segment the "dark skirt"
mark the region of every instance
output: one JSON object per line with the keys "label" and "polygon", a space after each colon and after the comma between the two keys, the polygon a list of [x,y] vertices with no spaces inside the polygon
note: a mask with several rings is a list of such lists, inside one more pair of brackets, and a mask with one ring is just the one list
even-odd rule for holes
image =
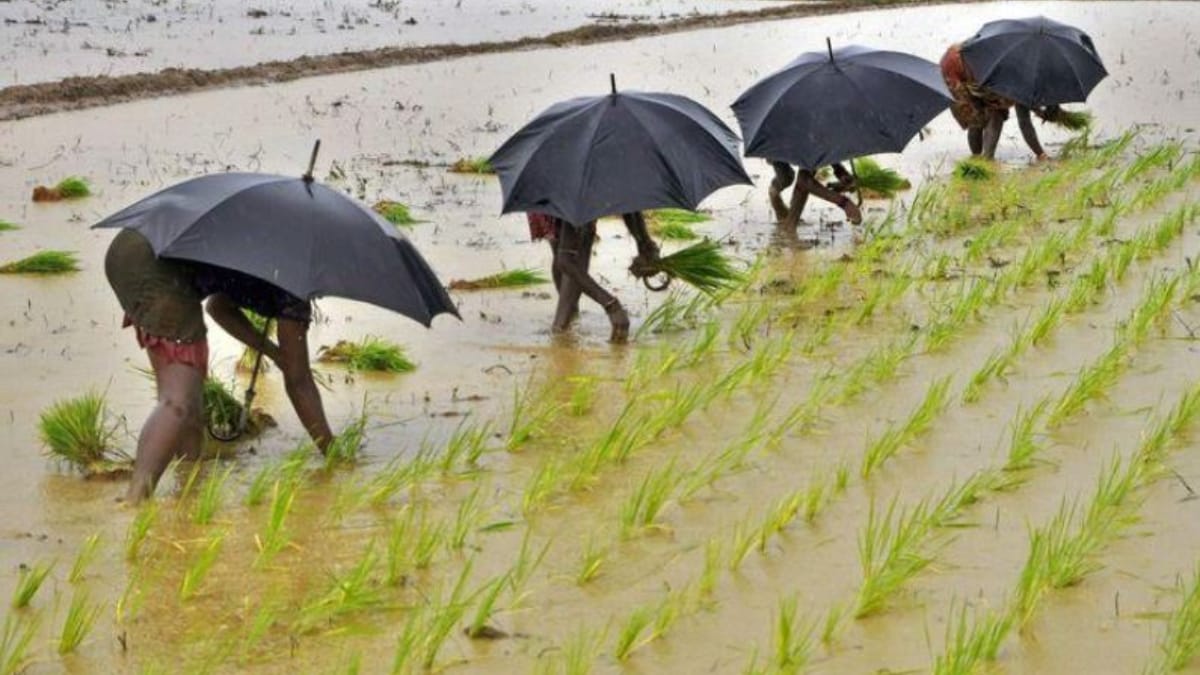
{"label": "dark skirt", "polygon": [[203,316],[202,299],[194,287],[190,270],[186,264],[158,258],[147,240],[135,230],[125,229],[118,233],[110,245],[105,258],[105,274],[129,320],[145,334],[178,342],[193,342],[204,340],[206,333]]}

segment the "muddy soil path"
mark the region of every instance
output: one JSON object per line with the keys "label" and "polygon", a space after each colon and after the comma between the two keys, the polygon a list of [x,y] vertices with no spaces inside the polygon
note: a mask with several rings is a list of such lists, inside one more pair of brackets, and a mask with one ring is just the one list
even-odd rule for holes
{"label": "muddy soil path", "polygon": [[[234,86],[260,85],[322,75],[437,61],[475,55],[540,48],[577,46],[708,28],[715,28],[759,21],[843,13],[862,8],[862,0],[835,0],[821,3],[788,3],[762,9],[731,11],[716,15],[689,16],[652,23],[596,24],[550,33],[543,36],[465,44],[439,44],[409,47],[389,47],[309,56],[220,69],[171,67],[154,73],[140,73],[112,76],[75,76],[52,82],[0,87],[0,120],[9,120],[60,111],[87,108],[134,100]],[[890,0],[871,4],[882,6],[925,4],[924,0]]]}

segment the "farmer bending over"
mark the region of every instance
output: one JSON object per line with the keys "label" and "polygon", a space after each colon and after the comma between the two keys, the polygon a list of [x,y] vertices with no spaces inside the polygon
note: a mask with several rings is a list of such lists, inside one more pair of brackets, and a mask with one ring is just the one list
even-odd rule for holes
{"label": "farmer bending over", "polygon": [[[280,289],[260,281],[242,286],[245,275],[220,268],[157,257],[147,239],[134,230],[123,229],[116,235],[105,256],[105,274],[125,314],[124,325],[133,325],[139,345],[147,351],[156,382],[157,403],[139,434],[132,479],[126,497],[135,503],[152,495],[162,473],[174,457],[197,458],[201,451],[204,429],[202,391],[209,355],[201,300],[211,293],[234,289],[235,295],[214,295],[209,305],[215,319],[236,338],[261,351],[281,368],[295,409],[315,442],[323,450],[332,438],[308,364],[306,336],[307,323],[298,307],[300,300],[283,302]],[[245,305],[280,319],[278,345],[262,338],[238,311],[239,320],[228,315],[229,308],[246,299],[242,291],[262,292],[263,288],[274,290],[266,296],[281,304],[277,306],[258,299]]]}
{"label": "farmer bending over", "polygon": [[[833,163],[832,169],[837,180],[826,185],[821,183],[812,171],[802,168],[795,170],[787,163],[779,161],[770,161],[775,173],[769,189],[769,197],[779,225],[792,229],[796,228],[809,195],[814,195],[841,208],[851,223],[858,224],[863,221],[859,208],[847,197],[841,193],[855,189],[855,182],[853,177],[841,163]],[[781,197],[782,191],[793,184],[790,207],[785,205]]]}
{"label": "farmer bending over", "polygon": [[[559,297],[552,329],[555,333],[564,332],[578,315],[580,298],[584,294],[604,308],[612,328],[610,339],[613,343],[627,341],[630,322],[628,315],[617,298],[606,290],[589,275],[590,260],[596,235],[595,221],[576,227],[559,218],[544,213],[528,212],[527,216],[532,240],[545,239],[550,243],[553,259],[551,274]],[[638,253],[631,269],[645,270],[648,276],[659,256],[659,248],[649,235],[644,217],[640,212],[622,214],[624,223],[636,242]]]}
{"label": "farmer bending over", "polygon": [[1019,128],[1024,141],[1039,161],[1048,159],[1032,123],[1031,113],[1046,121],[1055,122],[1064,113],[1059,106],[1053,105],[1032,109],[1008,99],[997,93],[978,85],[961,54],[961,44],[957,43],[948,48],[940,62],[943,77],[954,99],[950,109],[953,116],[962,128],[968,132],[968,144],[972,154],[991,160],[994,156],[1003,126],[1008,117],[1008,109],[1015,107]]}

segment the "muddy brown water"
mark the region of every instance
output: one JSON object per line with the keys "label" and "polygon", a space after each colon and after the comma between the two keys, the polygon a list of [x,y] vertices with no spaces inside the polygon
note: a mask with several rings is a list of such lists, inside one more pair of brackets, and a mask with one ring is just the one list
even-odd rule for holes
{"label": "muddy brown water", "polygon": [[[174,503],[180,477],[165,478],[150,564],[126,564],[121,545],[133,512],[113,502],[123,483],[82,480],[42,457],[36,416],[54,401],[93,388],[106,390],[112,411],[126,418],[119,441],[127,449],[152,403],[152,385],[134,370],[145,365],[100,273],[109,233],[87,230],[88,224],[153,190],[198,173],[228,169],[299,173],[313,138],[323,139],[322,171],[338,165],[352,194],[405,201],[422,220],[411,235],[444,280],[549,263],[545,244],[529,242],[521,216],[499,216],[496,180],[395,163],[397,159],[439,163],[488,152],[531,115],[558,99],[604,89],[609,70],[628,88],[669,89],[701,99],[732,124],[726,104],[758,77],[823,39],[892,45],[936,60],[943,46],[995,17],[1043,13],[1089,30],[1112,72],[1089,103],[1104,137],[1143,124],[1142,145],[1164,137],[1193,143],[1200,112],[1200,47],[1187,3],[1016,3],[915,8],[739,26],[573,49],[502,54],[141,102],[6,123],[0,130],[0,216],[23,227],[0,235],[4,261],[47,247],[78,250],[84,271],[60,278],[0,277],[0,413],[6,469],[0,477],[0,597],[8,598],[20,565],[57,559],[57,567],[33,605],[43,619],[31,672],[137,672],[156,664],[167,671],[202,670],[219,642],[238,634],[263,600],[296,606],[357,558],[394,508],[333,516],[340,499],[396,457],[413,457],[423,438],[439,443],[464,419],[506,421],[514,387],[588,374],[604,379],[594,412],[518,453],[488,452],[475,479],[435,481],[405,498],[447,515],[479,484],[489,523],[516,522],[515,528],[471,536],[479,582],[508,570],[526,530],[553,546],[520,605],[505,597],[495,624],[517,637],[488,644],[452,637],[439,662],[457,672],[528,672],[540,658],[558,653],[576,627],[604,631],[607,654],[625,616],[698,574],[704,543],[846,459],[855,461],[867,439],[906,413],[936,377],[973,370],[1048,293],[1039,290],[997,309],[954,348],[906,362],[899,379],[850,405],[830,407],[816,434],[790,436],[782,448],[663,515],[668,530],[622,542],[615,535],[616,509],[630,487],[676,452],[701,456],[734,440],[763,399],[779,396],[779,410],[802,400],[826,367],[859,356],[897,327],[884,321],[840,338],[814,358],[793,358],[769,388],[752,388],[708,409],[596,485],[526,519],[520,511],[521,493],[542,458],[571,450],[605,429],[623,402],[617,383],[642,350],[677,346],[695,336],[647,337],[628,347],[610,347],[603,313],[586,305],[579,328],[561,339],[547,332],[554,302],[536,289],[455,294],[465,321],[440,317],[431,331],[372,307],[328,299],[310,338],[314,346],[375,334],[403,343],[421,367],[409,375],[377,377],[319,365],[329,381],[325,407],[339,428],[367,403],[371,416],[363,465],[315,479],[299,498],[291,521],[296,544],[263,571],[252,567],[264,510],[239,505],[254,472],[304,440],[276,377],[269,374],[258,398],[282,426],[244,447],[216,527],[229,533],[219,564],[196,600],[177,602],[179,574],[209,529],[188,524]],[[1102,351],[1151,271],[1181,266],[1200,244],[1192,232],[1099,306],[1066,321],[1050,346],[1027,355],[1005,385],[993,386],[980,406],[951,405],[928,437],[868,483],[856,482],[812,527],[799,522],[719,584],[714,608],[683,616],[667,638],[647,645],[622,664],[605,655],[596,665],[603,672],[741,672],[754,648],[766,651],[778,598],[795,592],[813,617],[852,596],[859,579],[856,540],[872,499],[913,501],[998,458],[1011,411],[1063,386],[1079,366]],[[1064,495],[1087,494],[1104,460],[1135,445],[1150,408],[1169,403],[1200,374],[1194,344],[1175,323],[1143,349],[1107,400],[1053,435],[1048,453],[1056,464],[1039,468],[1022,489],[988,498],[932,569],[917,577],[893,610],[849,626],[832,650],[817,650],[817,672],[924,671],[940,651],[951,599],[999,607],[1027,550],[1026,524],[1046,521]],[[1135,534],[1103,552],[1104,570],[1045,601],[1027,635],[1007,641],[1000,665],[1008,672],[1135,672],[1148,657],[1162,625],[1142,617],[1177,603],[1169,588],[1196,560],[1196,506],[1179,483],[1164,481],[1151,489]],[[303,634],[294,641],[278,626],[259,650],[227,670],[329,672],[361,655],[365,672],[386,671],[407,613],[401,608],[359,616],[346,632]],[[747,161],[760,186],[727,189],[708,200],[715,219],[699,228],[745,259],[779,241],[767,217],[765,164]],[[97,531],[104,542],[85,584],[105,610],[80,653],[59,659],[52,644],[74,589],[65,577],[80,542]],[[947,171],[965,143],[945,114],[904,155],[881,158],[916,182]],[[615,224],[603,228],[595,268],[635,314],[635,327],[663,297],[644,291],[623,271],[633,248]],[[774,266],[802,270],[814,259],[852,251],[852,237],[830,209],[810,207],[801,236],[833,244],[812,252],[778,250]],[[76,174],[91,178],[96,196],[53,206],[28,203],[32,186]],[[406,607],[454,580],[471,548],[440,559],[399,596]],[[571,582],[589,535],[611,549],[601,576],[583,588]],[[213,372],[231,378],[239,349],[213,329]],[[1029,160],[1010,124],[999,155],[1016,171]],[[138,610],[118,622],[114,610],[133,579],[142,592]],[[1195,453],[1173,454],[1172,467],[1192,485],[1200,485]],[[1125,233],[1160,211],[1120,223]],[[1195,307],[1181,310],[1183,322],[1200,324]],[[1197,199],[1195,184],[1168,203]],[[1052,147],[1066,136],[1042,127]],[[737,356],[717,356],[714,369]]]}

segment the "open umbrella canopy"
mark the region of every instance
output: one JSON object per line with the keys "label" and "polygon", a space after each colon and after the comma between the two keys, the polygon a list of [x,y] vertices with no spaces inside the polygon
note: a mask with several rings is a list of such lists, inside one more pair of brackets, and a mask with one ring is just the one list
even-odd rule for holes
{"label": "open umbrella canopy", "polygon": [[302,299],[336,296],[370,303],[399,312],[427,326],[438,313],[458,314],[440,281],[414,246],[378,215],[344,194],[304,178],[252,173],[224,173],[193,178],[147,197],[92,226],[98,228],[132,228],[145,236],[160,257],[200,262],[236,270],[267,281]]}
{"label": "open umbrella canopy", "polygon": [[962,44],[961,52],[963,59],[979,85],[1029,107],[1085,101],[1090,92],[1107,73],[1090,37],[1080,29],[1040,16],[1027,18],[999,20],[985,24],[977,34]]}
{"label": "open umbrella canopy", "polygon": [[708,109],[688,98],[673,94],[630,91],[615,92],[608,95],[574,98],[553,105],[508,139],[489,160],[498,173],[503,194],[502,212],[535,211],[549,214],[579,226],[603,216],[663,207],[695,209],[708,194],[724,186],[751,183],[740,161],[737,136]]}
{"label": "open umbrella canopy", "polygon": [[803,54],[780,70],[755,83],[732,104],[746,145],[746,156],[788,162],[809,170],[861,156],[900,151],[934,117],[949,106],[951,98],[936,64],[913,55],[853,45]]}

